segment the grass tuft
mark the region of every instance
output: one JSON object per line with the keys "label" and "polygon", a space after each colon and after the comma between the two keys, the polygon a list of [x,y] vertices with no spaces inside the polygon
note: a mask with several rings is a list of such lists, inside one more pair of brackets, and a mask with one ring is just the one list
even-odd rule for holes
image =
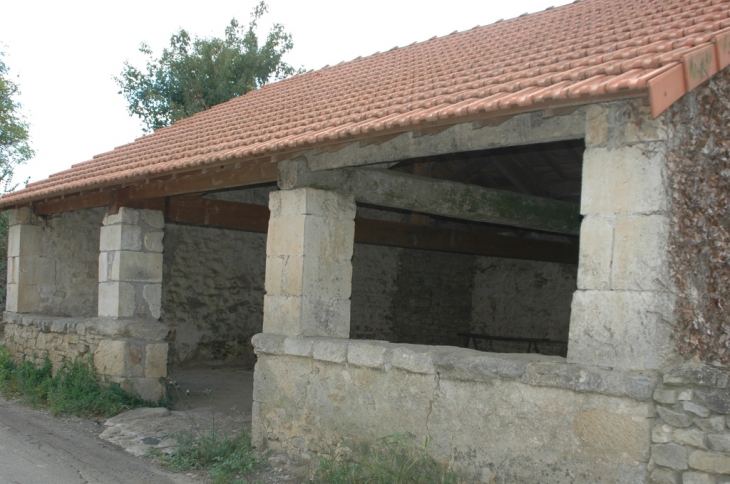
{"label": "grass tuft", "polygon": [[457,484],[457,478],[453,472],[442,467],[427,454],[428,442],[418,451],[409,445],[405,436],[395,435],[383,438],[372,446],[363,444],[352,454],[338,458],[323,458],[317,471],[315,482],[322,484]]}
{"label": "grass tuft", "polygon": [[146,401],[125,391],[116,383],[104,380],[95,372],[91,359],[84,361],[79,360],[68,362],[53,377],[51,361],[46,357],[44,364],[38,368],[30,361],[15,363],[5,347],[0,344],[0,393],[17,397],[27,404],[47,406],[54,415],[65,414],[81,416],[113,416],[124,410],[144,406],[157,406],[152,402]]}
{"label": "grass tuft", "polygon": [[213,429],[206,432],[200,432],[192,430],[176,434],[177,446],[170,455],[156,454],[160,464],[174,471],[205,470],[214,484],[229,484],[242,482],[243,477],[251,472],[260,464],[260,460],[254,454],[248,432],[244,429],[232,435],[227,435]]}

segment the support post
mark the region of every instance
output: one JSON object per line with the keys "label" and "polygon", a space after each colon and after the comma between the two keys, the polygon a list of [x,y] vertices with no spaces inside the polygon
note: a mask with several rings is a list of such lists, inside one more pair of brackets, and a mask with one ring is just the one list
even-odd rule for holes
{"label": "support post", "polygon": [[146,319],[158,320],[160,317],[162,280],[164,217],[162,211],[132,209],[127,207],[122,207],[117,214],[105,216],[101,231],[99,265],[99,300],[98,315],[106,317]]}
{"label": "support post", "polygon": [[40,313],[43,299],[52,296],[55,291],[56,267],[55,259],[46,257],[43,248],[43,228],[38,219],[28,207],[17,209],[9,210],[8,257],[7,274],[6,309],[11,312],[22,313]]}
{"label": "support post", "polygon": [[350,305],[354,235],[355,202],[353,197],[309,188],[271,192],[269,205],[271,212],[267,242],[267,262],[266,267],[263,332],[292,336],[322,336],[348,338],[350,330]]}

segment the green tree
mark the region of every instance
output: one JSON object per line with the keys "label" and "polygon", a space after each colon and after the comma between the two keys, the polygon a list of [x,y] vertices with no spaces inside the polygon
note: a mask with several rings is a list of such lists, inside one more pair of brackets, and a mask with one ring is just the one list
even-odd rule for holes
{"label": "green tree", "polygon": [[18,86],[9,77],[9,71],[2,59],[4,53],[0,52],[0,195],[13,190],[18,185],[13,185],[13,176],[17,166],[23,164],[35,154],[29,144],[28,124],[20,113],[21,104],[15,99],[19,93]]}
{"label": "green tree", "polygon": [[169,47],[164,49],[160,58],[156,59],[146,42],[141,44],[140,51],[149,58],[143,71],[125,62],[123,72],[115,80],[127,102],[129,114],[138,116],[143,120],[145,132],[150,132],[258,88],[273,79],[278,80],[293,74],[294,68],[282,61],[282,56],[293,48],[292,36],[279,24],[274,24],[262,46],[255,32],[258,20],[267,12],[267,6],[263,0],[252,11],[252,19],[247,28],[241,27],[234,17],[226,29],[224,38],[192,38],[188,32],[182,29],[171,37]]}

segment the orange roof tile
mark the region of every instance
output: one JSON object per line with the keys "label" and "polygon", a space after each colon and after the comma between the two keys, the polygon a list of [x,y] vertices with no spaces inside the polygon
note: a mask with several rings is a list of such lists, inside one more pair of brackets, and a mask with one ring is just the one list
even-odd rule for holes
{"label": "orange roof tile", "polygon": [[730,64],[730,0],[584,0],[572,4],[419,43],[299,75],[274,83],[184,120],[35,183],[0,200],[0,208],[71,193],[174,173],[232,160],[252,159],[394,132],[403,132],[432,125],[446,125],[523,110],[538,110],[546,106],[592,102],[596,100],[649,94],[655,115],[668,107],[690,88],[708,77],[694,77],[689,66],[699,56],[711,55],[709,76]]}

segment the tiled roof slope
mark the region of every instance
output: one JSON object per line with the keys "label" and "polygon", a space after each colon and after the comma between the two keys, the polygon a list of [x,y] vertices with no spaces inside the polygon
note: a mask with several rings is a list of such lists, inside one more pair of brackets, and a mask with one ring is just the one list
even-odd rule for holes
{"label": "tiled roof slope", "polygon": [[3,198],[0,208],[65,194],[188,170],[227,160],[243,160],[392,132],[407,131],[434,124],[453,124],[481,117],[500,116],[516,109],[540,109],[551,104],[587,102],[635,93],[647,95],[652,78],[672,101],[693,87],[689,78],[683,86],[675,87],[677,66],[688,68],[688,54],[711,49],[715,70],[730,64],[730,0],[584,0],[572,4],[419,43],[299,75],[266,86],[87,161]]}

